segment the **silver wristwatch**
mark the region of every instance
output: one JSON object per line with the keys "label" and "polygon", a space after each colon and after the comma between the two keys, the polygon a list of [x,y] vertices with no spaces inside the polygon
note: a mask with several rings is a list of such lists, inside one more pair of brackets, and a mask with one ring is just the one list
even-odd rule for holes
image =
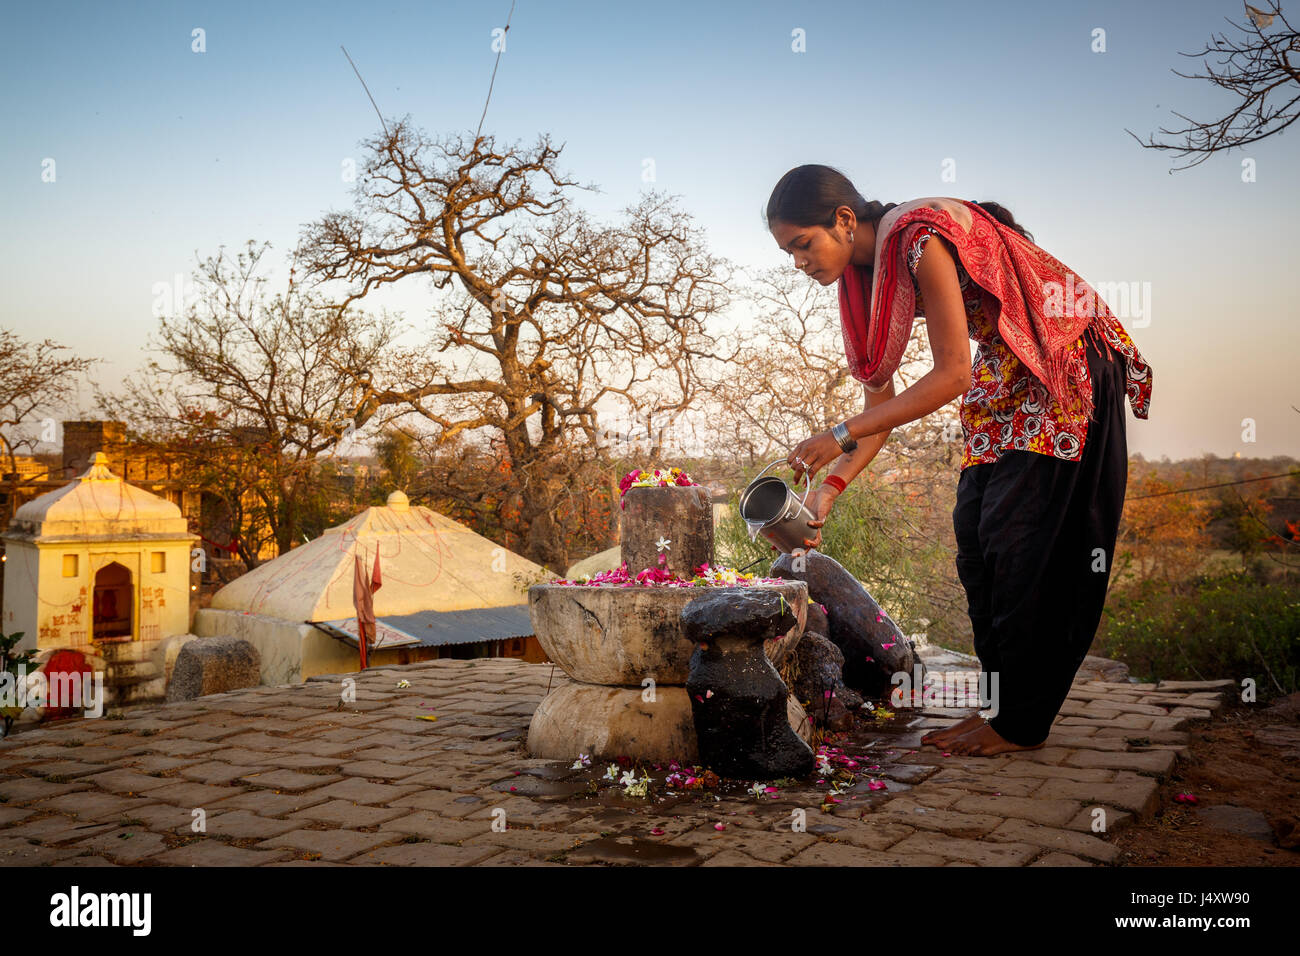
{"label": "silver wristwatch", "polygon": [[846,422],[842,422],[833,426],[831,430],[832,435],[845,452],[853,452],[857,447],[857,442],[850,435]]}

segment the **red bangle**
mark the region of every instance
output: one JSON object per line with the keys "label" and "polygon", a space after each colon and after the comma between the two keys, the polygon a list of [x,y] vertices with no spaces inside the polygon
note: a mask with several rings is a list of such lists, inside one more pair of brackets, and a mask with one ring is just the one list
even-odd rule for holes
{"label": "red bangle", "polygon": [[833,474],[829,474],[823,479],[823,483],[836,488],[841,494],[846,490],[846,482],[839,476]]}

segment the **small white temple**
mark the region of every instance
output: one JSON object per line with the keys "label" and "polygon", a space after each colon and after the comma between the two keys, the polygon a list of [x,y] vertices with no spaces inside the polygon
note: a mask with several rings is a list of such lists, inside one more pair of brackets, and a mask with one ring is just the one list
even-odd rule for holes
{"label": "small white temple", "polygon": [[178,506],[128,483],[110,471],[105,454],[97,452],[89,468],[73,482],[20,506],[3,535],[5,556],[3,629],[5,633],[24,632],[18,650],[75,650],[94,658],[141,662],[166,638],[188,632],[191,595],[191,550],[197,542]]}
{"label": "small white temple", "polygon": [[504,656],[525,656],[534,644],[528,608],[528,586],[558,576],[448,517],[421,506],[412,506],[404,492],[394,491],[383,506],[370,507],[318,537],[240,576],[215,594],[209,607],[197,612],[193,632],[201,636],[231,636],[249,641],[260,652],[263,684],[294,683],[319,674],[350,672],[358,670],[357,628],[353,592],[358,555],[366,576],[371,576],[378,556],[381,584],[372,597],[380,646],[369,655],[372,667],[440,657],[458,645],[487,644]]}

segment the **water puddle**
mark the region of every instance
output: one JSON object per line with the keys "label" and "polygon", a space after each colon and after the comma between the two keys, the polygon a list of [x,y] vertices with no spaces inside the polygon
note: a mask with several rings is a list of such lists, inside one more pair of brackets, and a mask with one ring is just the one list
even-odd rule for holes
{"label": "water puddle", "polygon": [[567,855],[568,862],[590,861],[613,863],[688,863],[699,859],[699,854],[692,848],[633,837],[611,837],[597,839],[580,845]]}
{"label": "water puddle", "polygon": [[[884,719],[872,719],[856,715],[851,730],[827,735],[823,744],[832,772],[816,771],[805,778],[761,782],[777,789],[754,793],[755,781],[710,777],[702,788],[680,787],[681,780],[695,771],[683,767],[676,775],[667,763],[622,761],[613,780],[606,775],[612,760],[595,760],[591,766],[576,769],[566,761],[531,767],[491,784],[491,790],[562,803],[589,812],[595,825],[630,840],[632,832],[663,843],[666,833],[653,833],[666,817],[723,803],[733,810],[741,803],[768,816],[793,813],[796,808],[837,807],[854,811],[850,817],[869,812],[938,772],[934,765],[912,762],[911,755],[922,752],[920,738],[928,729],[915,726],[923,720],[914,712],[905,711]],[[647,775],[651,780],[646,796],[629,795],[619,781],[628,770],[636,781]],[[623,843],[620,849],[601,850],[627,862],[638,858]],[[669,775],[677,777],[677,787],[666,783]]]}
{"label": "water puddle", "polygon": [[530,774],[522,774],[502,779],[491,784],[490,788],[495,791],[530,797],[550,797],[563,798],[589,792],[586,783],[568,782],[553,780],[546,780]]}
{"label": "water puddle", "polygon": [[578,772],[570,765],[553,764],[526,768],[518,772],[522,775],[533,776],[541,779],[553,781],[573,778]]}

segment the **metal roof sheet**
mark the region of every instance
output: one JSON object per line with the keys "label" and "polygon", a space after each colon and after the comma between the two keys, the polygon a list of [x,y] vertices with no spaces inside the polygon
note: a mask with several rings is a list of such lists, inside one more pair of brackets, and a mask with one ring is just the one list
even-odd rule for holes
{"label": "metal roof sheet", "polygon": [[[528,604],[509,606],[467,609],[455,611],[424,611],[411,614],[376,616],[380,639],[378,647],[397,646],[431,646],[454,645],[531,636],[533,631]],[[319,623],[317,627],[355,646],[357,642],[356,617]]]}

